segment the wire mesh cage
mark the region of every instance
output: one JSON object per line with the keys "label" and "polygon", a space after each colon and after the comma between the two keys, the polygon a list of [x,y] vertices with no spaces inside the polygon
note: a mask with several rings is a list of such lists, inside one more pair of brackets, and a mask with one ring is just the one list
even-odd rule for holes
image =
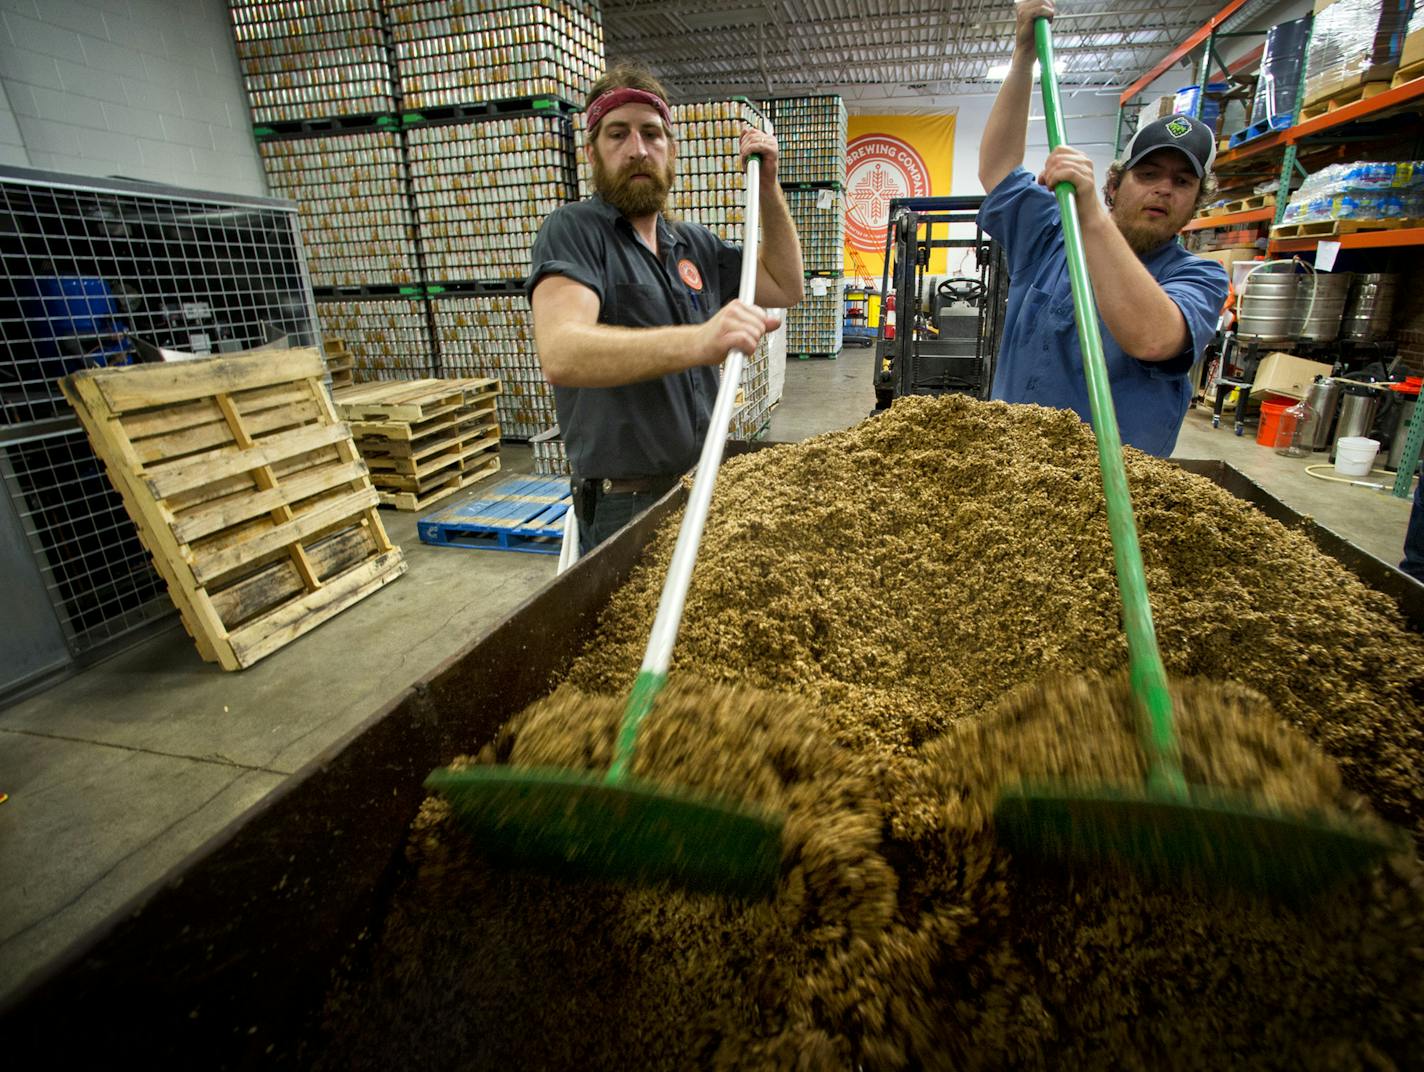
{"label": "wire mesh cage", "polygon": [[36,439],[8,444],[0,454],[0,473],[17,511],[47,592],[70,647],[82,652],[171,611],[171,604],[117,492],[111,487],[82,430],[76,428]]}
{"label": "wire mesh cage", "polygon": [[59,388],[58,379],[79,369],[137,363],[150,346],[199,354],[237,352],[283,339],[292,346],[321,344],[293,206],[282,201],[199,192],[121,180],[100,180],[15,168],[0,168],[0,475],[29,541],[32,558],[73,655],[87,652],[173,610],[134,530]]}

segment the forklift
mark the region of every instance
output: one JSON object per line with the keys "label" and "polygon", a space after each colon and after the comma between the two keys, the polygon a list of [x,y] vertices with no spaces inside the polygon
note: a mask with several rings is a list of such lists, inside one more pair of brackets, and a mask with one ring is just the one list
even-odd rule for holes
{"label": "forklift", "polygon": [[[890,203],[881,294],[893,297],[898,324],[891,327],[883,310],[875,341],[875,411],[885,410],[899,396],[914,394],[966,393],[981,399],[988,399],[1005,316],[1009,280],[1003,249],[977,226],[977,213],[983,197],[894,198]],[[941,275],[928,272],[932,252],[939,249],[972,251],[973,274]],[[954,225],[973,227],[973,237],[951,238]]]}

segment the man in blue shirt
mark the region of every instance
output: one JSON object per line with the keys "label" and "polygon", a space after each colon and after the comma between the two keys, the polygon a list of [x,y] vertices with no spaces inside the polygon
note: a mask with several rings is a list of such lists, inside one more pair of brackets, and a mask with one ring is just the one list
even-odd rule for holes
{"label": "man in blue shirt", "polygon": [[1058,209],[1051,189],[1064,180],[1073,184],[1089,272],[1093,286],[1116,413],[1123,442],[1155,455],[1170,456],[1190,400],[1189,369],[1213,337],[1229,284],[1222,266],[1182,250],[1175,237],[1215,189],[1209,172],[1215,157],[1215,134],[1203,124],[1184,115],[1160,119],[1141,129],[1111,168],[1099,201],[1091,159],[1067,145],[1052,151],[1036,179],[1023,166],[1035,57],[1033,19],[1053,16],[1053,0],[1017,0],[1015,49],[1010,69],[986,123],[979,155],[979,177],[987,196],[978,216],[982,228],[1004,246],[1011,280],[1004,334],[992,389],[993,399],[1071,409],[1088,422],[1090,413]]}

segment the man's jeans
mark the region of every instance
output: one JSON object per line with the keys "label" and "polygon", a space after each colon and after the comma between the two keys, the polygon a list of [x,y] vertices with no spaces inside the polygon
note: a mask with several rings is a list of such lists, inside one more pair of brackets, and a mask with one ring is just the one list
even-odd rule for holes
{"label": "man's jeans", "polygon": [[1404,545],[1404,558],[1399,568],[1419,581],[1424,582],[1424,477],[1415,488],[1412,508],[1409,517]]}
{"label": "man's jeans", "polygon": [[573,491],[579,531],[579,547],[580,557],[588,554],[599,544],[615,533],[634,518],[652,506],[664,494],[656,492],[597,493],[593,495],[582,495],[577,487]]}

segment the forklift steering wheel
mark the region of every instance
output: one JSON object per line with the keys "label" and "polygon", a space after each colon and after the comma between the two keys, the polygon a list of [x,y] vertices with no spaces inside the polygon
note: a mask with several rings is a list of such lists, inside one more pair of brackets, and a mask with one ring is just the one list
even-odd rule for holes
{"label": "forklift steering wheel", "polygon": [[949,278],[940,282],[936,289],[938,295],[942,298],[968,303],[974,302],[984,299],[986,292],[986,287],[981,280],[973,278]]}

